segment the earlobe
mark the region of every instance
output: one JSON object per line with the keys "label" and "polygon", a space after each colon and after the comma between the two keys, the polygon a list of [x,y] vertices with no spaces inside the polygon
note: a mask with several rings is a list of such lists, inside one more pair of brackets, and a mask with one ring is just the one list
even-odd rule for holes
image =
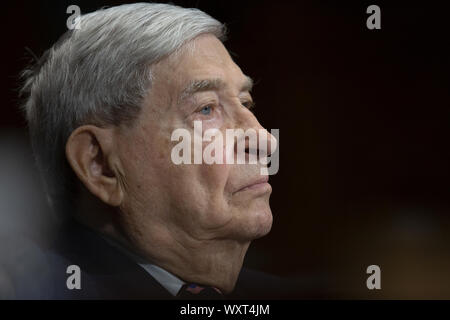
{"label": "earlobe", "polygon": [[112,206],[120,206],[123,199],[123,193],[122,186],[117,175],[113,167],[114,151],[113,144],[114,146],[112,130],[101,128],[92,125],[80,126],[72,132],[66,144],[66,156],[69,163],[76,175],[89,191],[105,203]]}

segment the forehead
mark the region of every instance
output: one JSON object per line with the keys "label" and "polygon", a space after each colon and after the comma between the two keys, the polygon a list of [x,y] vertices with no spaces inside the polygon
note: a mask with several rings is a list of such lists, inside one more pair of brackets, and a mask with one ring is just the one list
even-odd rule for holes
{"label": "forehead", "polygon": [[241,70],[232,59],[223,44],[214,35],[202,35],[187,43],[178,51],[158,64],[155,74],[155,81],[163,85],[167,85],[172,94],[176,93],[181,94],[183,90],[194,82],[210,79],[214,79],[222,82],[228,85],[238,87],[250,80],[243,74]]}

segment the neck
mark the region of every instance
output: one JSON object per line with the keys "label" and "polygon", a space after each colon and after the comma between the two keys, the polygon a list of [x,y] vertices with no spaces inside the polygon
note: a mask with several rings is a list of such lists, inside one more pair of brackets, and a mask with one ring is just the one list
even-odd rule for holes
{"label": "neck", "polygon": [[244,258],[251,241],[247,240],[241,240],[227,239],[223,237],[219,239],[197,239],[179,229],[172,229],[166,225],[158,224],[154,221],[148,225],[130,226],[123,225],[129,247],[136,248],[135,252],[146,260],[172,273],[187,283],[194,283],[216,287],[226,294],[233,290],[242,267]]}
{"label": "neck", "polygon": [[250,242],[243,243],[231,240],[213,240],[203,241],[194,247],[189,247],[177,243],[176,249],[174,248],[172,254],[172,258],[161,262],[162,267],[175,274],[186,282],[189,282],[216,287],[224,293],[229,293],[233,290],[240,272],[246,252],[249,246]]}

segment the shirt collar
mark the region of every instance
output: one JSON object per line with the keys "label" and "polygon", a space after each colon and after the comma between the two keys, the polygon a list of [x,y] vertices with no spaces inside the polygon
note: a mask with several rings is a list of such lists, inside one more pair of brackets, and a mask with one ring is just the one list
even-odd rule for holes
{"label": "shirt collar", "polygon": [[185,282],[180,279],[174,275],[163,269],[153,264],[143,264],[139,263],[139,265],[158,281],[160,284],[174,296],[176,296]]}

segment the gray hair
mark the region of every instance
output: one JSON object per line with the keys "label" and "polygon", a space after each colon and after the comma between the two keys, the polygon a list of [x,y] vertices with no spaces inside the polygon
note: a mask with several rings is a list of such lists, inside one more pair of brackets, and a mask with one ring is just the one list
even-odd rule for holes
{"label": "gray hair", "polygon": [[210,33],[223,41],[225,36],[225,26],[199,9],[188,9],[166,4],[138,3],[98,10],[80,17],[80,29],[69,30],[44,54],[35,66],[24,71],[22,75],[25,79],[21,93],[25,95],[23,107],[28,123],[32,146],[38,168],[43,178],[46,192],[51,205],[61,211],[60,204],[66,209],[73,207],[73,201],[78,191],[74,173],[69,166],[65,156],[65,144],[72,131],[81,125],[90,124],[101,126],[131,124],[139,114],[143,100],[147,95],[152,83],[151,65],[176,51],[185,43],[201,34]]}

